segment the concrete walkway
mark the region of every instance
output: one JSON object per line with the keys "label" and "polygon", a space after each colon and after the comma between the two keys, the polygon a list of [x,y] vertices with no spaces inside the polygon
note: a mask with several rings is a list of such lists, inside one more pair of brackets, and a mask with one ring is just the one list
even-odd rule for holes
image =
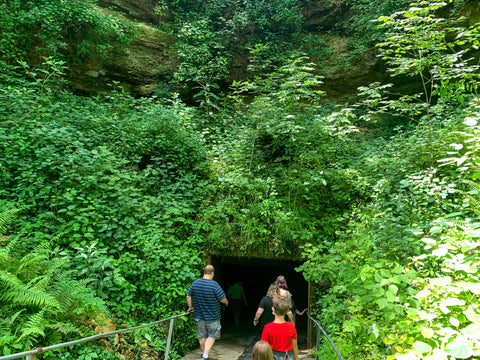
{"label": "concrete walkway", "polygon": [[[251,353],[253,346],[258,339],[258,335],[255,333],[244,331],[226,331],[222,334],[222,338],[216,341],[209,357],[212,360],[251,360]],[[299,340],[299,360],[311,360],[315,358],[311,354],[311,350],[305,348],[305,344],[300,337]],[[200,360],[201,356],[200,348],[197,348],[186,355],[182,360]]]}
{"label": "concrete walkway", "polygon": [[[212,360],[237,360],[249,346],[254,339],[255,335],[249,335],[238,336],[234,333],[227,333],[223,334],[221,339],[217,340],[209,355]],[[201,351],[199,347],[192,351],[182,358],[182,360],[200,360],[201,356]]]}

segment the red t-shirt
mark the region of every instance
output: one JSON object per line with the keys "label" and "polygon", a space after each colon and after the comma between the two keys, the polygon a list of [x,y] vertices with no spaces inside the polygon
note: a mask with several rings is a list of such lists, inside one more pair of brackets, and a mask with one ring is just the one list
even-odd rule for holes
{"label": "red t-shirt", "polygon": [[292,339],[297,339],[297,334],[295,326],[292,322],[276,323],[272,322],[265,325],[261,338],[262,341],[268,342],[273,350],[278,351],[287,351],[292,350]]}

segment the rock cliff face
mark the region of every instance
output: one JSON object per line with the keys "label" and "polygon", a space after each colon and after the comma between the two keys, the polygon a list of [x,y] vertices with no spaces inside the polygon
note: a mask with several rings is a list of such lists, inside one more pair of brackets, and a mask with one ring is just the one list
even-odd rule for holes
{"label": "rock cliff face", "polygon": [[[98,3],[103,8],[116,11],[128,19],[137,23],[140,29],[139,37],[127,46],[116,48],[107,58],[102,60],[91,58],[79,67],[71,67],[70,80],[71,85],[78,90],[87,93],[97,92],[101,93],[109,90],[112,83],[116,82],[133,94],[139,96],[148,96],[152,94],[159,83],[166,78],[170,77],[176,70],[179,64],[178,60],[174,53],[170,51],[170,45],[176,40],[158,31],[157,26],[159,20],[154,10],[157,2],[153,0],[102,0]],[[348,8],[345,0],[318,0],[309,2],[303,10],[304,20],[304,29],[311,32],[326,31],[333,29],[335,25],[344,20],[348,15]],[[333,93],[337,92],[336,88],[341,89],[343,94],[346,90],[346,84],[357,84],[351,79],[363,79],[374,64],[365,64],[359,73],[352,73],[347,83],[338,76],[344,78],[346,74],[329,74],[329,79],[325,84]],[[247,77],[245,71],[248,64],[248,59],[243,57],[235,60],[235,65],[231,70],[232,78],[238,79]],[[333,37],[331,41],[337,41]],[[326,88],[327,93],[331,92]]]}
{"label": "rock cliff face", "polygon": [[132,43],[126,46],[119,46],[112,51],[106,59],[100,60],[96,58],[92,58],[80,67],[72,68],[70,80],[73,87],[84,92],[96,92],[101,93],[111,89],[110,85],[114,82],[118,82],[124,89],[138,96],[150,96],[163,76],[174,73],[178,66],[178,59],[168,50],[169,42],[173,41],[161,36],[153,25],[139,22],[140,35]]}
{"label": "rock cliff face", "polygon": [[155,23],[159,20],[155,15],[155,6],[156,2],[152,0],[100,0],[98,3],[101,7],[115,10],[122,13],[126,17],[132,20],[141,22],[150,23]]}
{"label": "rock cliff face", "polygon": [[345,20],[348,13],[348,7],[345,0],[334,0],[332,1],[319,0],[315,1],[309,1],[302,10],[305,21],[304,22],[304,29],[307,31],[317,31],[320,29],[327,31],[333,29],[335,25]]}
{"label": "rock cliff face", "polygon": [[[138,24],[140,31],[139,37],[127,46],[116,48],[107,58],[102,60],[91,58],[80,67],[72,67],[70,79],[72,86],[80,91],[87,93],[109,91],[111,82],[116,82],[136,96],[151,96],[160,82],[171,77],[178,67],[179,61],[170,47],[175,41],[174,37],[163,34],[157,28],[159,19],[155,12],[156,0],[100,0],[99,5],[104,8],[115,11]],[[321,35],[330,50],[326,58],[318,59],[325,64],[335,64],[348,56],[348,48],[345,38],[334,34],[336,26],[349,19],[350,15],[346,0],[310,0],[302,10],[304,18],[304,31],[312,34]],[[376,81],[381,81],[386,77],[384,69],[380,66],[374,53],[364,55],[357,65],[346,70],[336,66],[325,66],[323,74],[325,78],[324,89],[328,97],[335,100],[347,97],[355,92],[357,87]],[[240,80],[246,78],[246,68],[248,64],[248,53],[236,57],[230,70],[232,79]],[[470,21],[479,20],[480,12],[478,1],[474,1],[472,6],[463,6],[461,11]]]}

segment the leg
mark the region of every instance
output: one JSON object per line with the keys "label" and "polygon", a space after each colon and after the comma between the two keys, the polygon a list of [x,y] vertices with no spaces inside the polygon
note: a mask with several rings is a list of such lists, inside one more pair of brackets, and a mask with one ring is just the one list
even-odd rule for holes
{"label": "leg", "polygon": [[203,321],[199,320],[197,320],[197,335],[199,342],[200,347],[203,354],[205,351],[205,343],[208,336],[207,324]]}
{"label": "leg", "polygon": [[215,321],[210,323],[207,323],[206,326],[208,330],[208,335],[204,341],[204,345],[203,352],[206,357],[208,357],[209,353],[213,346],[216,340],[216,339],[220,339],[220,333],[221,327],[220,320]]}
{"label": "leg", "polygon": [[215,339],[208,337],[204,342],[204,346],[203,350],[202,350],[205,355],[208,355],[213,346],[215,342]]}
{"label": "leg", "polygon": [[232,307],[235,324],[238,328],[240,324],[241,312],[241,300],[232,300]]}
{"label": "leg", "polygon": [[200,346],[202,353],[205,353],[205,350],[206,338],[200,338],[199,341]]}

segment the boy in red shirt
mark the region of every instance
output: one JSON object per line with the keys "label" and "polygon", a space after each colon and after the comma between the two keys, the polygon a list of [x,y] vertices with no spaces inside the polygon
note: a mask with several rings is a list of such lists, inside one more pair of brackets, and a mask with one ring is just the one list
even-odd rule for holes
{"label": "boy in red shirt", "polygon": [[273,297],[273,305],[272,309],[275,315],[275,321],[265,325],[261,338],[261,341],[265,341],[269,343],[272,349],[274,360],[284,360],[289,359],[288,352],[293,350],[294,360],[298,360],[298,351],[297,334],[295,326],[292,322],[285,322],[285,315],[289,309],[289,303],[283,296]]}

